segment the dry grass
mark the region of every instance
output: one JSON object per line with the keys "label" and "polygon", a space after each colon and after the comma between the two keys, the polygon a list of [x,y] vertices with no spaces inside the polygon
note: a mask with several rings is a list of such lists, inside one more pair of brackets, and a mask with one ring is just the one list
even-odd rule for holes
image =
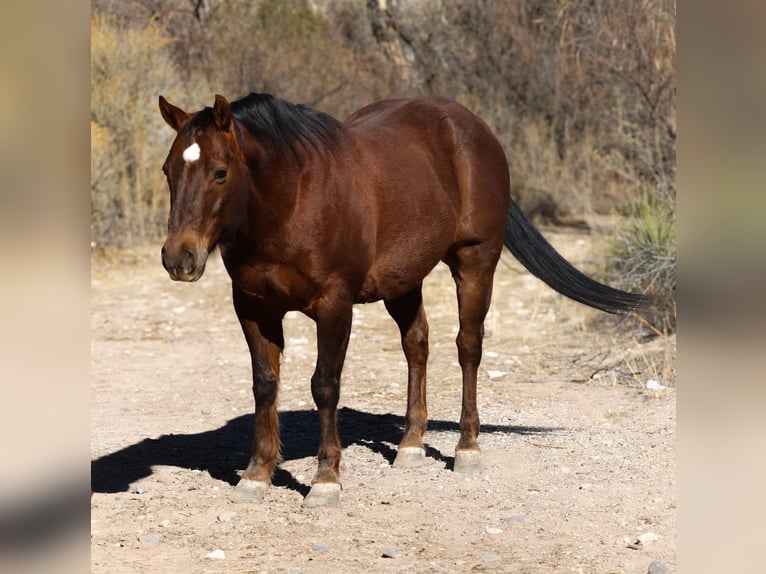
{"label": "dry grass", "polygon": [[127,245],[157,236],[164,225],[168,204],[166,186],[161,170],[169,134],[157,110],[157,95],[163,92],[171,97],[181,90],[178,75],[166,52],[171,42],[157,23],[151,22],[145,26],[132,28],[96,13],[91,20],[91,238],[97,244]]}

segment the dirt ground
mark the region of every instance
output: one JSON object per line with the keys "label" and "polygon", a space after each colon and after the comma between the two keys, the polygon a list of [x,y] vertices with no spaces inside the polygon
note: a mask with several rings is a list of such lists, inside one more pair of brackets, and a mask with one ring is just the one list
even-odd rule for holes
{"label": "dirt ground", "polygon": [[[228,497],[248,459],[253,411],[249,357],[232,307],[228,279],[217,255],[212,257],[205,276],[196,284],[172,283],[160,265],[158,247],[97,258],[92,262],[92,510],[91,557],[93,573],[326,573],[387,572],[645,573],[653,560],[676,569],[675,338],[642,342],[615,321],[593,322],[598,313],[562,298],[526,272],[506,253],[497,271],[492,308],[487,320],[479,393],[484,469],[468,477],[451,472],[460,406],[460,375],[454,342],[458,324],[453,284],[447,268],[439,266],[424,283],[430,329],[428,465],[415,470],[391,469],[402,427],[406,392],[406,369],[396,327],[380,303],[357,307],[343,380],[339,421],[343,450],[341,507],[307,511],[300,507],[315,469],[316,422],[309,382],[315,359],[314,323],[297,313],[286,316],[280,411],[284,460],[263,503],[234,504]],[[544,231],[553,244],[576,265],[583,266],[594,251],[588,234]]]}

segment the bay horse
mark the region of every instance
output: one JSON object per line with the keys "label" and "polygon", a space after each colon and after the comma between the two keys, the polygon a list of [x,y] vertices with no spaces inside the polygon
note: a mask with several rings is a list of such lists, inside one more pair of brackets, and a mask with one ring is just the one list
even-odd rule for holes
{"label": "bay horse", "polygon": [[332,506],[339,504],[341,447],[336,424],[341,375],[351,328],[353,305],[381,300],[398,327],[409,369],[405,427],[393,466],[414,467],[425,463],[423,436],[427,425],[426,390],[428,327],[421,294],[423,280],[440,260],[446,263],[454,278],[459,306],[458,358],[462,373],[462,408],[453,470],[468,473],[480,468],[479,423],[476,400],[477,372],[482,354],[483,323],[490,304],[495,269],[504,244],[528,270],[561,294],[595,308],[614,313],[632,311],[642,302],[642,296],[614,289],[582,274],[553,249],[510,197],[509,167],[502,147],[485,122],[458,103],[436,97],[379,101],[358,110],[343,122],[307,106],[293,104],[266,94],[253,93],[232,103],[216,94],[213,106],[190,114],[159,96],[160,114],[176,134],[163,168],[170,190],[168,233],[161,252],[162,264],[174,281],[197,281],[203,274],[209,253],[217,246],[232,283],[234,307],[251,354],[255,418],[254,438],[250,460],[233,492],[239,500],[262,500],[280,456],[277,404],[281,352],[284,346],[282,320],[287,311],[298,310],[317,323],[317,360],[310,387],[319,417],[318,467],[303,507]]}

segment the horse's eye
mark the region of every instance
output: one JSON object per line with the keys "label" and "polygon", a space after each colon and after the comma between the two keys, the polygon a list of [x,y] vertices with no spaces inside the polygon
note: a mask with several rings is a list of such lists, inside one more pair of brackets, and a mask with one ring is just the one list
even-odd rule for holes
{"label": "horse's eye", "polygon": [[218,183],[221,183],[225,181],[227,174],[227,170],[225,169],[218,169],[214,172],[213,176],[213,180]]}

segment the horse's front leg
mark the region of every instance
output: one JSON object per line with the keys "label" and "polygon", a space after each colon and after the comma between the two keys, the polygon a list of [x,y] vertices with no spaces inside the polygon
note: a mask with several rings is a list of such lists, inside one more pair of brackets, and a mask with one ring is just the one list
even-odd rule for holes
{"label": "horse's front leg", "polygon": [[282,327],[283,315],[255,304],[245,295],[235,288],[233,295],[235,310],[240,321],[251,355],[255,416],[254,435],[251,458],[235,489],[234,499],[238,501],[261,500],[266,494],[275,467],[280,461],[280,448],[277,405],[280,354],[284,346]]}
{"label": "horse's front leg", "polygon": [[308,508],[339,505],[340,500],[340,471],[341,447],[337,427],[337,408],[340,391],[340,379],[347,348],[351,326],[352,312],[351,302],[343,301],[331,305],[326,302],[324,306],[317,310],[317,365],[311,381],[312,395],[318,410],[320,437],[318,452],[318,468],[312,483],[312,488],[304,500],[303,507]]}

